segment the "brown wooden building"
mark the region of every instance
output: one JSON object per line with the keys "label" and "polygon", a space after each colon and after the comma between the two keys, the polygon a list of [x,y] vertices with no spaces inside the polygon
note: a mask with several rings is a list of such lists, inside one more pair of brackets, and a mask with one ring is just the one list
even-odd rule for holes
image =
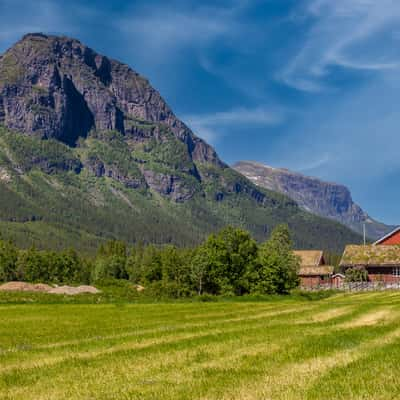
{"label": "brown wooden building", "polygon": [[300,259],[300,271],[299,269],[300,286],[305,287],[316,287],[330,283],[334,268],[325,264],[325,260],[323,255],[323,251],[317,250],[299,250],[294,252]]}
{"label": "brown wooden building", "polygon": [[400,227],[397,228],[380,239],[373,244],[375,245],[400,245]]}
{"label": "brown wooden building", "polygon": [[400,281],[400,246],[392,245],[369,245],[365,246],[357,245],[348,245],[345,250],[340,265],[343,270],[353,267],[364,267],[368,272],[369,281],[375,282],[380,281],[386,283],[396,283]]}

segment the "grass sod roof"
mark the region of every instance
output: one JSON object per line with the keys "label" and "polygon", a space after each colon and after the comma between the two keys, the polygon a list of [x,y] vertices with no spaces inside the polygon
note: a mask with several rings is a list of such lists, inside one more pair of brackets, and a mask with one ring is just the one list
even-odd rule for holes
{"label": "grass sod roof", "polygon": [[300,257],[300,261],[301,267],[316,267],[320,265],[323,258],[323,251],[319,250],[297,250],[293,252],[296,256]]}
{"label": "grass sod roof", "polygon": [[368,266],[375,266],[386,267],[400,266],[400,246],[394,245],[381,245],[377,246],[371,245],[364,246],[360,245],[348,245],[345,249],[340,264],[341,267]]}
{"label": "grass sod roof", "polygon": [[317,276],[328,275],[332,275],[334,271],[334,267],[332,266],[322,265],[324,266],[308,267],[301,267],[298,273],[299,276]]}

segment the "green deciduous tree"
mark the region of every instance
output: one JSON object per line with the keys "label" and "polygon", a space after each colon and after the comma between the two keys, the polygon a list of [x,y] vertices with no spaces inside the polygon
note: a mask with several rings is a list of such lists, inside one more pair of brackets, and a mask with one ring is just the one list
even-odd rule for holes
{"label": "green deciduous tree", "polygon": [[10,281],[16,279],[16,264],[18,257],[18,252],[15,246],[11,242],[7,241],[0,240],[0,281]]}
{"label": "green deciduous tree", "polygon": [[17,279],[24,280],[32,282],[39,281],[50,282],[48,258],[46,257],[39,251],[34,248],[29,249],[20,251],[18,257],[16,265],[16,269]]}
{"label": "green deciduous tree", "polygon": [[285,225],[279,225],[273,231],[270,238],[263,244],[260,247],[258,255],[258,266],[256,279],[253,283],[253,289],[255,292],[271,294],[276,293],[281,294],[285,294],[298,285],[298,271],[300,263],[299,259],[294,255],[292,245],[289,228]]}
{"label": "green deciduous tree", "polygon": [[128,279],[128,274],[126,270],[127,254],[127,248],[125,243],[120,241],[110,241],[100,246],[95,263],[93,273],[93,281],[112,278],[119,279]]}
{"label": "green deciduous tree", "polygon": [[231,227],[227,227],[216,234],[210,235],[204,244],[197,251],[192,264],[192,277],[196,279],[196,287],[198,292],[207,292],[212,294],[235,295],[241,295],[249,291],[249,277],[254,267],[257,256],[257,245],[255,241],[248,232],[241,229]]}

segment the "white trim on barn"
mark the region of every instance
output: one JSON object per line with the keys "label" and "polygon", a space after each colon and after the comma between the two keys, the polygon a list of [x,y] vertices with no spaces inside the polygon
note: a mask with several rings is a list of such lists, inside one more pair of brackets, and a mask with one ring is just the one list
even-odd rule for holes
{"label": "white trim on barn", "polygon": [[396,228],[395,229],[373,243],[373,245],[377,245],[381,243],[387,239],[400,231],[400,226]]}
{"label": "white trim on barn", "polygon": [[332,278],[332,279],[336,277],[339,277],[344,279],[345,277],[345,275],[340,273],[337,273],[333,275]]}

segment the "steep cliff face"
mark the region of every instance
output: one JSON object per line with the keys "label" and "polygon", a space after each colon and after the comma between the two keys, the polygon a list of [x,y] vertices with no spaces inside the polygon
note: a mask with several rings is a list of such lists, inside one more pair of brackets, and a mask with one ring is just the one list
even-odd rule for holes
{"label": "steep cliff face", "polygon": [[[225,167],[212,148],[196,136],[177,118],[155,89],[150,86],[149,82],[126,65],[98,54],[77,40],[40,34],[29,34],[0,57],[0,122],[10,129],[43,139],[56,139],[70,146],[75,146],[79,138],[87,138],[91,131],[117,131],[130,140],[131,150],[152,141],[171,141],[175,139],[184,144],[191,166],[187,172],[196,178],[200,177],[194,162],[213,164],[218,167]],[[190,190],[184,189],[180,194],[180,179],[172,174],[149,171],[143,165],[143,172],[148,185],[163,194],[174,193],[173,197],[178,200],[190,197]],[[107,169],[102,160],[96,160],[97,172]],[[109,172],[108,175],[118,177],[119,173]],[[88,166],[92,167],[93,159]]]}
{"label": "steep cliff face", "polygon": [[235,164],[233,168],[261,187],[285,194],[298,203],[303,209],[320,216],[336,220],[346,225],[359,233],[363,233],[363,224],[365,224],[368,237],[375,239],[380,237],[394,228],[378,222],[374,220],[358,205],[354,203],[350,192],[348,188],[339,184],[322,181],[316,178],[310,177],[284,169],[275,168],[254,162],[242,161]]}
{"label": "steep cliff face", "polygon": [[264,239],[277,223],[290,223],[298,247],[323,247],[340,250],[346,242],[358,242],[360,237],[339,224],[308,215],[292,200],[280,194],[260,188],[222,162],[212,147],[196,136],[174,113],[147,80],[126,65],[99,54],[75,39],[41,34],[28,34],[0,57],[0,229],[25,244],[27,239],[39,238],[34,244],[43,245],[45,232],[49,241],[61,245],[79,236],[97,245],[99,238],[118,238],[130,241],[172,242],[182,244],[198,242],[207,234],[228,224],[246,227],[260,240]]}
{"label": "steep cliff face", "polygon": [[94,128],[98,130],[115,130],[128,135],[134,134],[137,127],[136,121],[161,122],[170,128],[174,135],[185,143],[196,161],[204,161],[221,164],[214,150],[204,142],[193,135],[187,127],[177,118],[155,89],[151,87],[148,81],[126,65],[98,54],[77,40],[40,34],[29,34],[0,57],[0,122],[4,123],[8,128],[45,138],[55,138],[73,145],[79,137],[86,137],[89,131]]}

